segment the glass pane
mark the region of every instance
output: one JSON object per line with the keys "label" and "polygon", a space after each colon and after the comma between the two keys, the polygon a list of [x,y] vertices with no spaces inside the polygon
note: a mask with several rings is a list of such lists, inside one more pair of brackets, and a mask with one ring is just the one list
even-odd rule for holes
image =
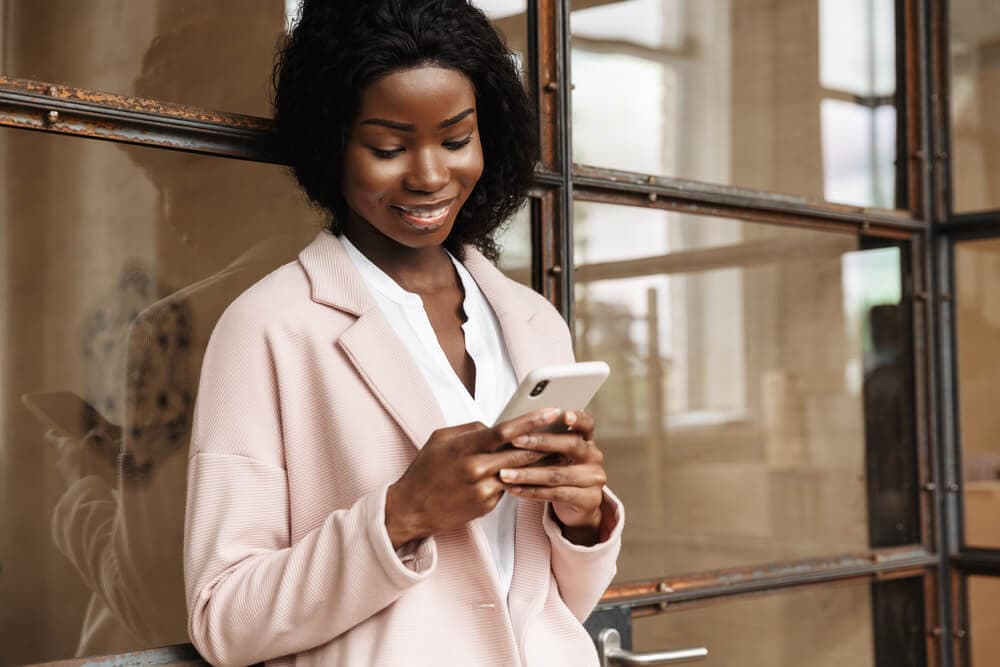
{"label": "glass pane", "polygon": [[829,586],[815,586],[758,597],[730,599],[687,610],[633,619],[633,651],[652,651],[702,646],[709,650],[709,658],[697,664],[707,667],[824,667],[892,665],[915,667],[924,665],[920,588],[907,580],[871,586],[864,583]]}
{"label": "glass pane", "polygon": [[862,249],[857,237],[822,231],[782,228],[733,220],[695,217],[657,210],[577,202],[575,222],[577,357],[606,360],[613,374],[593,404],[612,488],[618,490],[630,512],[617,581],[903,544],[917,541],[912,402],[907,310],[903,305],[899,248]]}
{"label": "glass pane", "polygon": [[1000,135],[997,131],[996,119],[1000,113],[1000,4],[992,0],[952,0],[950,4],[951,114],[954,207],[957,212],[1000,208]]}
{"label": "glass pane", "polygon": [[[0,41],[3,45],[2,74],[89,89],[150,98],[220,110],[269,117],[271,79],[275,47],[298,12],[300,0],[150,0],[136,2],[129,0],[3,0],[4,22],[0,27]],[[479,3],[507,36],[512,49],[526,53],[524,0],[486,0]]]}
{"label": "glass pane", "polygon": [[[792,194],[863,206],[893,207],[895,199],[895,33],[893,0],[793,0],[777,3],[734,2],[730,0],[609,0],[585,5],[572,13],[574,98],[574,160],[579,163]],[[830,109],[834,100],[843,107]]]}
{"label": "glass pane", "polygon": [[1000,331],[1000,301],[995,286],[1000,278],[1000,239],[958,242],[955,247],[956,311],[955,319],[958,367],[959,411],[964,482],[965,540],[969,545],[1000,547],[1000,523],[997,518],[1000,507],[1000,442],[996,437],[1000,430],[1000,416],[996,408],[997,389],[1000,384],[1000,354],[996,345]]}
{"label": "glass pane", "polygon": [[501,231],[497,238],[501,251],[498,264],[500,269],[511,278],[531,287],[531,279],[532,245],[531,220],[531,207],[529,202],[517,212]]}
{"label": "glass pane", "polygon": [[[243,290],[277,266],[295,258],[322,225],[317,213],[307,206],[285,170],[280,167],[4,129],[0,133],[0,172],[6,159],[7,178],[0,180],[0,392],[0,553],[2,557],[0,620],[0,664],[21,664],[73,656],[114,653],[187,641],[180,558],[185,493],[189,419],[204,347],[220,311]],[[78,434],[94,426],[108,435],[84,445],[45,437],[51,427]],[[117,479],[119,425],[124,425],[125,479]],[[137,467],[139,457],[153,463]]]}
{"label": "glass pane", "polygon": [[972,667],[988,667],[995,664],[1000,646],[1000,579],[982,576],[975,576],[967,578],[970,625],[971,661]]}

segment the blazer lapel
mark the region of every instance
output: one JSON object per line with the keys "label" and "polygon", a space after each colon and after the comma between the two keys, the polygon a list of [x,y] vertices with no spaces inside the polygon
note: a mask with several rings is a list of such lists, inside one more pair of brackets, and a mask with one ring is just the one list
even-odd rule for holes
{"label": "blazer lapel", "polygon": [[299,260],[310,280],[313,300],[357,316],[357,320],[340,335],[336,343],[344,352],[375,396],[417,448],[421,448],[433,432],[444,424],[444,418],[429,386],[407,349],[377,306],[360,275],[337,238],[324,230],[299,254]]}
{"label": "blazer lapel", "polygon": [[572,351],[542,324],[542,313],[536,308],[531,308],[528,301],[516,292],[520,287],[515,284],[472,246],[466,248],[466,259],[464,263],[493,309],[500,324],[504,341],[517,379],[520,383],[529,372],[541,365],[572,362]]}

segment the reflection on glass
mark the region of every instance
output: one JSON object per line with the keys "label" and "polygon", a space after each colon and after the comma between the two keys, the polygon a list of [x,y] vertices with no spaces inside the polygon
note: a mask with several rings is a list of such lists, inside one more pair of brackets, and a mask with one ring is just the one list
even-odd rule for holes
{"label": "reflection on glass", "polygon": [[995,664],[1000,647],[1000,579],[983,576],[974,576],[967,579],[970,629],[971,659],[971,667],[986,667]]}
{"label": "reflection on glass", "polygon": [[0,280],[4,284],[0,332],[7,349],[0,373],[0,481],[6,498],[0,510],[0,551],[3,555],[4,611],[17,610],[0,623],[3,663],[20,664],[79,655],[100,655],[187,641],[181,554],[190,419],[204,347],[219,314],[238,294],[279,265],[293,260],[322,224],[281,167],[9,130],[0,133],[0,151],[19,167],[1,184],[3,251]]}
{"label": "reflection on glass", "polygon": [[965,541],[968,545],[984,547],[1000,547],[1000,523],[997,519],[1000,508],[1000,443],[997,438],[1000,428],[1000,414],[996,407],[997,388],[1000,384],[1000,356],[997,346],[1000,335],[1000,300],[994,287],[1000,279],[1000,239],[961,241],[955,245],[956,312],[955,319],[958,362],[959,412],[964,481]]}
{"label": "reflection on glass", "polygon": [[[298,14],[301,0],[241,0],[238,4],[219,0],[182,0],[133,2],[120,0],[8,0],[3,3],[3,75],[68,85],[75,87],[150,98],[211,109],[270,117],[270,90],[274,51],[283,35]],[[527,54],[525,0],[484,0],[476,2],[507,37],[509,47],[522,54]]]}
{"label": "reflection on glass", "polygon": [[954,207],[959,212],[1000,208],[1000,135],[997,131],[996,120],[1000,115],[1000,4],[992,0],[951,0],[950,6],[950,85]]}
{"label": "reflection on glass", "polygon": [[916,541],[911,387],[901,291],[901,258],[897,247],[860,250],[857,237],[601,204],[577,203],[575,222],[576,329],[578,358],[606,360],[613,374],[593,404],[611,482],[631,510],[617,580],[622,581],[764,561],[809,557]]}
{"label": "reflection on glass", "polygon": [[[864,206],[894,207],[895,111],[895,47],[893,0],[795,0],[779,3],[753,3],[724,0],[609,0],[576,4],[572,15],[574,96],[573,100],[574,160],[579,163],[799,195]],[[853,114],[826,110],[831,100],[852,109]]]}
{"label": "reflection on glass", "polygon": [[924,664],[923,616],[920,601],[920,580],[901,580],[870,585],[861,583],[833,586],[813,586],[759,597],[717,601],[698,608],[636,619],[633,623],[633,651],[651,651],[703,646],[709,650],[708,658],[698,664],[707,667],[825,667]]}

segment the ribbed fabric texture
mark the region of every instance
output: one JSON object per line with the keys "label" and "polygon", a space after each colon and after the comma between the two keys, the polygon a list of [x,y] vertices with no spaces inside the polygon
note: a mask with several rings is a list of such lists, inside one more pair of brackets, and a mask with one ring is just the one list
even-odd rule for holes
{"label": "ribbed fabric texture", "polygon": [[[546,521],[544,504],[523,501],[518,509],[514,575],[509,596],[510,616],[489,572],[494,565],[482,535],[467,528],[426,540],[405,561],[393,550],[384,527],[385,488],[403,474],[419,447],[442,422],[441,414],[405,348],[375,308],[337,239],[324,232],[293,262],[244,293],[222,316],[206,352],[196,412],[190,461],[185,549],[185,571],[191,640],[212,664],[407,665],[585,666],[597,664],[593,645],[580,624],[613,577],[624,516],[619,502],[607,492],[606,509],[616,522],[610,540],[589,549],[571,545]],[[559,315],[538,295],[509,281],[471,249],[466,265],[496,311],[518,376],[541,364],[571,360],[568,332]]]}

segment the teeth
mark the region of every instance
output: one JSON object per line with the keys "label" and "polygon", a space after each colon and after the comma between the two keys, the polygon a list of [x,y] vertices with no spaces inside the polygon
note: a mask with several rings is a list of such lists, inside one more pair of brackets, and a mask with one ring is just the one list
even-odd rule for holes
{"label": "teeth", "polygon": [[416,209],[400,206],[397,208],[414,217],[426,219],[430,219],[442,216],[450,207],[446,205],[438,209],[433,210],[421,209]]}

